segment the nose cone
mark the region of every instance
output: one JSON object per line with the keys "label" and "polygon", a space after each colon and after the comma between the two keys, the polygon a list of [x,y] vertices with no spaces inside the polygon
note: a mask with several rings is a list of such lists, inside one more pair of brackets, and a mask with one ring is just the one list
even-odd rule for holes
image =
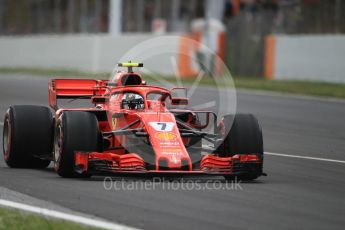
{"label": "nose cone", "polygon": [[144,124],[149,135],[150,141],[152,145],[155,155],[156,170],[192,170],[191,160],[187,151],[185,147],[182,139],[179,132],[174,115],[170,113],[146,113],[141,116],[141,118]]}

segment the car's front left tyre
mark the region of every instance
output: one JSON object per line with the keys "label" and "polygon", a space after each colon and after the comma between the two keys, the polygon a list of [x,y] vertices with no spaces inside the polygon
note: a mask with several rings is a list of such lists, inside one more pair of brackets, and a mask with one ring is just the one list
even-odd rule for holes
{"label": "car's front left tyre", "polygon": [[[258,121],[254,115],[248,114],[238,114],[234,115],[228,115],[224,116],[222,120],[224,127],[225,138],[222,144],[218,148],[217,150],[220,155],[226,157],[231,157],[235,155],[241,155],[254,154],[258,156],[261,163],[253,166],[250,164],[246,165],[244,164],[241,166],[245,168],[244,172],[237,176],[237,179],[246,180],[253,180],[257,178],[262,175],[263,165],[263,152],[264,154],[263,145],[263,140],[262,131]],[[235,176],[225,176],[226,179],[232,180]]]}
{"label": "car's front left tyre", "polygon": [[100,134],[98,125],[98,121],[95,115],[91,113],[82,111],[65,111],[56,122],[55,130],[54,147],[54,151],[55,171],[62,177],[87,177],[91,174],[79,174],[75,172],[75,151],[79,151],[90,152],[99,150],[100,142]]}

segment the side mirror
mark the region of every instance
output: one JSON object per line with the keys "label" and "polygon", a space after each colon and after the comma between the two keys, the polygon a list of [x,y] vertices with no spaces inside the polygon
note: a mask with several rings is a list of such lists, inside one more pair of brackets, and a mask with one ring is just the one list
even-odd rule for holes
{"label": "side mirror", "polygon": [[93,96],[92,99],[91,98],[93,104],[103,104],[107,103],[109,98],[100,96]]}
{"label": "side mirror", "polygon": [[172,88],[170,92],[171,92],[171,105],[188,105],[187,88],[183,87],[174,87],[176,88]]}
{"label": "side mirror", "polygon": [[171,98],[171,105],[188,105],[188,98]]}

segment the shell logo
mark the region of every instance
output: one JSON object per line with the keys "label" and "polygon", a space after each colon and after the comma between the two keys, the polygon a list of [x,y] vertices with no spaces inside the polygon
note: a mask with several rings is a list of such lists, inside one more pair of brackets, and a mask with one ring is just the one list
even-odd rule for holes
{"label": "shell logo", "polygon": [[166,141],[171,141],[176,139],[176,135],[174,133],[170,132],[158,132],[155,134],[155,138]]}

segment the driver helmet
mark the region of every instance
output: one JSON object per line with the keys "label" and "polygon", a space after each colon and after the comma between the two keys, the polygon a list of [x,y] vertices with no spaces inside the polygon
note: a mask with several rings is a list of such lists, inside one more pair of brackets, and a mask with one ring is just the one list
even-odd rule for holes
{"label": "driver helmet", "polygon": [[126,93],[128,94],[125,94],[122,100],[122,108],[127,109],[133,110],[137,109],[144,109],[144,101],[142,96],[138,94],[130,93]]}

